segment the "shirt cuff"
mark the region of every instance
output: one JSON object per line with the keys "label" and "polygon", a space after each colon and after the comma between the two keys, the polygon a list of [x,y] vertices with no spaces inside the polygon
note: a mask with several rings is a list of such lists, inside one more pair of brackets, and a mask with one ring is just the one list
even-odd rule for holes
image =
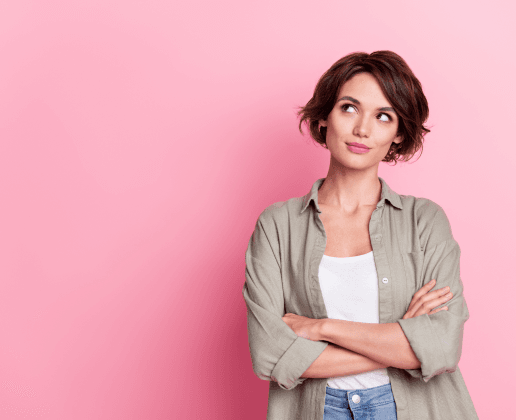
{"label": "shirt cuff", "polygon": [[[422,378],[426,383],[434,376],[446,372],[446,355],[440,343],[440,339],[434,329],[432,322],[427,314],[422,315],[411,318],[397,320],[409,342],[410,345],[416,356],[421,363],[420,369],[410,369],[414,372],[409,372],[412,376]],[[421,371],[420,375],[416,372]]]}
{"label": "shirt cuff", "polygon": [[271,379],[277,382],[282,389],[290,390],[308,378],[302,378],[301,376],[319,356],[322,353],[329,343],[325,341],[313,341],[302,337],[298,337],[281,357],[275,366],[271,374]]}

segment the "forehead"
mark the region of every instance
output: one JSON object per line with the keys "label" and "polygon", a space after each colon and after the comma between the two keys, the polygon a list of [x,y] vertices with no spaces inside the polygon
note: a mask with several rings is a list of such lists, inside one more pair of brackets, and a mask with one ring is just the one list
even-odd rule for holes
{"label": "forehead", "polygon": [[362,103],[366,104],[370,102],[373,106],[386,106],[391,105],[383,93],[379,83],[374,76],[369,73],[360,73],[347,80],[340,88],[337,100],[347,95],[357,99]]}

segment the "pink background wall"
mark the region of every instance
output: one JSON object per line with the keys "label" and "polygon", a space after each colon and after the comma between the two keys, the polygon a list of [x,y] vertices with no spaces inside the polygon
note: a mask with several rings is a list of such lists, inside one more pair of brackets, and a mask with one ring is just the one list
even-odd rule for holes
{"label": "pink background wall", "polygon": [[515,226],[514,161],[515,152],[514,109],[516,60],[510,49],[516,36],[511,2],[313,1],[195,1],[185,2],[124,0],[46,1],[13,0],[0,2],[0,406],[1,419],[89,420],[94,419],[265,419],[269,383],[254,377],[248,348],[245,305],[241,292],[244,280],[244,253],[258,214],[270,203],[305,194],[316,179],[326,175],[330,154],[299,134],[294,108],[307,102],[320,75],[337,59],[353,51],[393,50],[404,57],[424,86],[431,112],[423,156],[414,164],[381,165],[380,173],[397,193],[429,197],[445,208],[462,251],[461,271],[471,317],[466,326],[461,369],[481,419],[510,417],[516,413],[510,391],[516,371],[512,362],[516,347],[511,320],[516,288],[513,271]]}

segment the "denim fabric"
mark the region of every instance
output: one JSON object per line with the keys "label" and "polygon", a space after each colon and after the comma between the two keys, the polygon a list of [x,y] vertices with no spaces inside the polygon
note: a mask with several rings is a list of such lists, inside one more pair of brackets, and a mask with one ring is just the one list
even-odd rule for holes
{"label": "denim fabric", "polygon": [[324,420],[397,420],[396,405],[390,384],[386,384],[374,388],[351,390],[350,391],[326,387],[326,393],[324,409]]}

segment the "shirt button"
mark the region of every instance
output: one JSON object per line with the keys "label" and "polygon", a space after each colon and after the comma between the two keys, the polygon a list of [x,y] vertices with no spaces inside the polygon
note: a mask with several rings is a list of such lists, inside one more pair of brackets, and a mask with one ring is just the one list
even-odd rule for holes
{"label": "shirt button", "polygon": [[352,401],[356,404],[358,404],[359,403],[361,399],[360,396],[355,394],[354,396],[353,394]]}
{"label": "shirt button", "polygon": [[386,284],[388,283],[388,278],[383,278],[382,281],[385,285]]}

